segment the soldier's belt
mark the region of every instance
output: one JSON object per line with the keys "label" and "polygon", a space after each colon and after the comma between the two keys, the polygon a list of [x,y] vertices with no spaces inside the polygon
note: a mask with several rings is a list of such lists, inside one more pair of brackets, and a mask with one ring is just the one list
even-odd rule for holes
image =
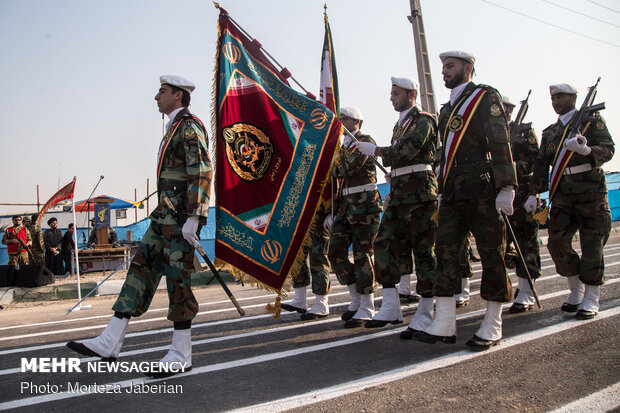
{"label": "soldier's belt", "polygon": [[457,155],[453,161],[453,166],[457,168],[459,164],[469,164],[479,162],[490,162],[491,156],[489,152],[485,152],[483,153],[472,153],[465,155]]}
{"label": "soldier's belt", "polygon": [[164,181],[159,183],[159,189],[162,190],[168,190],[175,191],[179,192],[187,190],[187,183],[183,181]]}
{"label": "soldier's belt", "polygon": [[589,164],[583,164],[578,166],[570,167],[566,167],[563,172],[563,175],[571,175],[581,173],[592,170],[593,169],[591,165]]}
{"label": "soldier's belt", "polygon": [[368,184],[347,188],[343,189],[343,195],[348,195],[362,192],[366,191],[370,191],[377,190],[377,185],[374,183],[370,183],[372,184]]}
{"label": "soldier's belt", "polygon": [[395,177],[412,173],[417,172],[428,171],[432,171],[432,166],[428,164],[414,164],[416,165],[411,165],[399,168],[393,169],[391,170],[390,175],[391,177]]}

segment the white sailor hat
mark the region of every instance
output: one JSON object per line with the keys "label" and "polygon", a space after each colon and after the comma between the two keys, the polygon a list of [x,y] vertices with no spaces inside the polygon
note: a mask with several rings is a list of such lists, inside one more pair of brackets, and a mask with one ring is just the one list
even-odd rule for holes
{"label": "white sailor hat", "polygon": [[473,66],[475,63],[476,58],[473,53],[462,51],[446,51],[448,52],[444,52],[439,55],[440,59],[442,62],[447,58],[451,57],[460,59],[472,64]]}
{"label": "white sailor hat", "polygon": [[340,110],[341,115],[343,115],[356,120],[363,121],[363,116],[361,112],[358,108],[354,107],[350,106],[352,107],[341,107]]}
{"label": "white sailor hat", "polygon": [[195,90],[195,85],[190,81],[180,76],[172,75],[161,75],[160,78],[160,84],[168,84],[177,87],[186,91],[191,94]]}
{"label": "white sailor hat", "polygon": [[576,88],[569,84],[563,83],[559,84],[550,85],[550,95],[553,96],[560,93],[570,94],[574,94],[576,95],[578,93]]}
{"label": "white sailor hat", "polygon": [[398,78],[396,77],[391,77],[391,83],[406,90],[415,90],[417,91],[419,87],[419,84],[417,80],[411,78],[405,77]]}
{"label": "white sailor hat", "polygon": [[516,104],[510,97],[503,95],[502,96],[502,103],[506,105],[512,106],[516,106]]}

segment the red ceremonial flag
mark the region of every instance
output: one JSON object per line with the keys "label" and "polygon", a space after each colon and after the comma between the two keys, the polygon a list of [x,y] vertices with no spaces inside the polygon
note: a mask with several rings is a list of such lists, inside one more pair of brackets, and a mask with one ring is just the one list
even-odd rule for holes
{"label": "red ceremonial flag", "polygon": [[38,225],[39,222],[44,214],[53,206],[60,202],[68,199],[72,199],[74,195],[74,191],[75,187],[76,177],[74,177],[72,181],[56,192],[44,205],[40,211],[38,218],[35,224]]}
{"label": "red ceremonial flag", "polygon": [[328,176],[338,139],[341,124],[336,116],[323,105],[290,87],[286,80],[291,75],[286,69],[278,70],[266,57],[259,42],[251,38],[234,23],[226,11],[220,8],[218,48],[216,58],[214,117],[215,130],[212,137],[215,148],[215,187],[216,215],[215,264],[231,270],[237,277],[242,277],[259,286],[278,293],[276,306],[267,308],[277,316],[282,295],[290,286],[291,276],[299,270],[301,263],[298,259],[303,243],[308,241],[306,236]]}

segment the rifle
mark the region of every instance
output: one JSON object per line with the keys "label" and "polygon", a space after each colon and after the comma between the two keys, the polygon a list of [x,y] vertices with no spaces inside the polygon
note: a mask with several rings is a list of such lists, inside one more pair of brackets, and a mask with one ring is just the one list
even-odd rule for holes
{"label": "rifle", "polygon": [[[596,96],[598,84],[602,77],[598,77],[596,84],[588,88],[588,93],[583,102],[580,109],[573,117],[574,120],[570,126],[567,137],[565,141],[580,133],[579,127],[586,121],[596,120],[592,118],[593,113],[605,109],[605,102],[594,105],[592,104]],[[580,138],[578,143],[583,144],[582,140]]]}
{"label": "rifle", "polygon": [[[198,245],[196,249],[203,258],[208,265],[214,276],[218,281],[241,316],[245,316],[245,311],[242,309],[222,278],[218,271],[213,264],[206,254],[202,246]],[[178,221],[178,214],[176,209],[167,196],[163,196],[163,201],[170,210],[173,217]]]}
{"label": "rifle", "polygon": [[531,88],[525,100],[521,101],[521,105],[514,121],[512,129],[510,135],[510,141],[514,142],[521,132],[525,130],[529,130],[531,127],[531,122],[524,125],[523,121],[526,115],[529,108],[529,104],[528,102],[531,92]]}

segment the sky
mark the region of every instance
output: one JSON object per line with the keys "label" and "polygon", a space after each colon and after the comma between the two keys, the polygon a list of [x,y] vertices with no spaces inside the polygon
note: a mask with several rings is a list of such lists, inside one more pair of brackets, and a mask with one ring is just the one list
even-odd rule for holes
{"label": "sky", "polygon": [[[0,163],[0,203],[36,203],[38,184],[41,204],[76,175],[76,201],[87,198],[103,174],[95,195],[105,194],[132,200],[137,189],[138,199],[146,197],[148,178],[151,192],[155,190],[156,155],[162,134],[162,120],[154,99],[162,73],[185,76],[196,84],[190,109],[209,126],[218,11],[209,0],[0,0],[0,76],[2,87],[0,137],[3,159]],[[542,130],[558,119],[550,104],[549,84],[570,83],[579,90],[577,101],[579,106],[589,87],[601,76],[596,102],[606,102],[603,114],[613,138],[620,133],[620,76],[620,3],[616,0],[420,0],[437,108],[449,99],[449,90],[443,86],[439,53],[449,50],[468,50],[477,56],[474,82],[491,85],[518,102],[532,89],[527,117],[540,137]],[[357,106],[364,115],[363,130],[383,146],[389,145],[392,128],[398,117],[389,100],[391,75],[418,78],[408,0],[332,0],[327,3],[337,65],[341,106]],[[324,32],[322,0],[223,0],[219,4],[307,89],[318,96],[321,52]],[[35,211],[36,207],[0,206],[0,214]],[[603,166],[608,171],[620,171],[619,155]]]}

